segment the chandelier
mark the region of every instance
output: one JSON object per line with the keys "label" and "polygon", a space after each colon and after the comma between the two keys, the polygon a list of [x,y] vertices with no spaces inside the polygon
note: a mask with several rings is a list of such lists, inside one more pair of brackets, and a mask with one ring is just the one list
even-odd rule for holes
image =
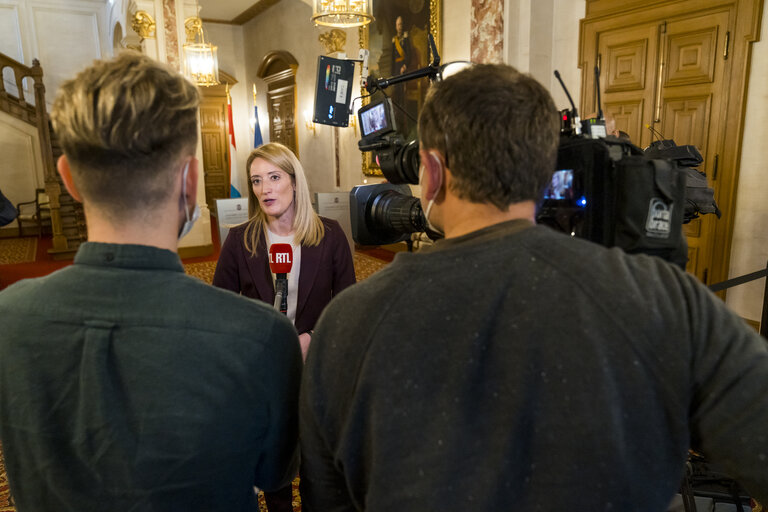
{"label": "chandelier", "polygon": [[217,47],[206,41],[205,40],[201,19],[197,16],[185,19],[185,27],[187,35],[187,42],[183,45],[184,65],[184,74],[194,83],[199,86],[211,86],[219,84],[218,75],[218,70]]}
{"label": "chandelier", "polygon": [[342,28],[347,28],[365,25],[373,21],[372,8],[373,0],[314,0],[314,12],[311,19],[317,25]]}

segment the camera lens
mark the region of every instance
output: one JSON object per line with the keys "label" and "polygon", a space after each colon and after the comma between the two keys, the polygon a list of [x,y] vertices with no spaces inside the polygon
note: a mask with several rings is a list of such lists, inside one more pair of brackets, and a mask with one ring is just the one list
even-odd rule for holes
{"label": "camera lens", "polygon": [[370,225],[382,230],[395,233],[409,233],[427,231],[427,223],[419,199],[411,196],[404,195],[394,190],[386,190],[375,197],[369,210],[370,220]]}
{"label": "camera lens", "polygon": [[398,169],[400,177],[403,179],[403,183],[418,184],[419,178],[419,169],[420,165],[419,148],[418,144],[416,140],[412,140],[405,145],[400,152],[398,160]]}
{"label": "camera lens", "polygon": [[389,147],[376,152],[377,161],[384,175],[390,183],[397,184],[418,184],[418,180],[420,160],[418,149],[418,143],[415,139],[403,145],[399,138],[388,139]]}

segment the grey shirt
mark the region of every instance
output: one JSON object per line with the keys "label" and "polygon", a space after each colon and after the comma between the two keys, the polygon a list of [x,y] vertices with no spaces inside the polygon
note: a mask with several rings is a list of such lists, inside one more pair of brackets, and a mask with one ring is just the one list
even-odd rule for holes
{"label": "grey shirt", "polygon": [[302,494],[306,511],[597,510],[664,511],[681,479],[688,446],[693,446],[723,465],[758,498],[768,499],[768,352],[765,341],[693,278],[657,258],[628,255],[521,221],[512,221],[437,243],[433,251],[398,255],[390,266],[335,298],[319,321],[305,367],[300,404]]}
{"label": "grey shirt", "polygon": [[11,489],[19,511],[80,511],[175,510],[226,511],[257,510],[253,485],[272,490],[286,484],[296,471],[297,416],[296,411],[301,364],[297,334],[289,321],[267,306],[211,286],[186,275],[176,253],[146,246],[85,243],[78,251],[74,264],[43,278],[21,281],[0,293],[0,433]]}

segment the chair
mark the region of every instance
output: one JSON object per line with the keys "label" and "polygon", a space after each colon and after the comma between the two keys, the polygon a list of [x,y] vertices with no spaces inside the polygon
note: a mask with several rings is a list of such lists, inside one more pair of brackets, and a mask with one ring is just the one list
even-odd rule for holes
{"label": "chair", "polygon": [[19,236],[23,236],[23,223],[33,223],[37,226],[38,237],[42,236],[44,223],[49,225],[51,217],[49,199],[48,195],[44,189],[36,189],[36,195],[35,200],[31,201],[18,203],[17,208],[18,213],[17,220],[19,228]]}

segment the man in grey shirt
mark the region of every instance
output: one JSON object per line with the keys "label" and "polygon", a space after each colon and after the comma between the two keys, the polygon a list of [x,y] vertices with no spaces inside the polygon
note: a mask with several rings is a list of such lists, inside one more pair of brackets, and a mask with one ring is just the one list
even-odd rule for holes
{"label": "man in grey shirt", "polygon": [[433,85],[419,118],[422,205],[433,228],[446,234],[430,251],[398,254],[389,267],[339,295],[321,317],[307,358],[300,401],[301,477],[305,511],[420,511],[571,510],[664,511],[680,482],[689,446],[719,462],[757,498],[768,501],[768,351],[764,340],[691,276],[655,257],[633,256],[534,225],[535,202],[554,172],[560,118],[547,91],[533,79],[503,65],[478,65]]}
{"label": "man in grey shirt", "polygon": [[270,307],[215,288],[185,274],[177,253],[178,240],[194,223],[200,163],[196,160],[198,89],[172,69],[139,54],[125,53],[113,60],[98,62],[61,86],[52,110],[52,121],[64,152],[57,164],[61,179],[74,198],[83,202],[88,225],[88,242],[81,246],[72,265],[43,278],[21,281],[0,294],[0,433],[11,490],[19,511],[107,510],[257,511],[254,486],[269,490],[286,485],[297,470],[297,398],[302,363],[297,335],[289,321]]}

